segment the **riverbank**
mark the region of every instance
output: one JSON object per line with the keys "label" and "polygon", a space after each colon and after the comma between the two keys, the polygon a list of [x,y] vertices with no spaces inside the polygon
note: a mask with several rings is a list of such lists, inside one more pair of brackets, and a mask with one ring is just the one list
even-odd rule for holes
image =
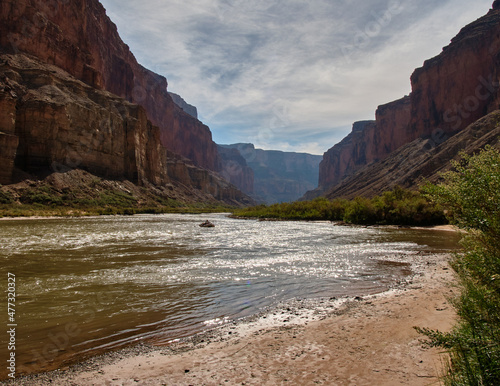
{"label": "riverbank", "polygon": [[83,209],[65,208],[61,207],[52,209],[44,209],[29,207],[22,207],[11,208],[4,205],[0,205],[0,220],[41,219],[68,218],[81,218],[101,216],[128,216],[144,214],[151,214],[155,215],[168,214],[199,214],[228,213],[234,208],[230,207],[218,206],[206,207],[193,205],[189,206],[180,206],[176,208],[167,207],[135,208],[113,208],[107,207],[103,209],[98,207]]}
{"label": "riverbank", "polygon": [[270,205],[261,205],[237,209],[232,214],[237,218],[255,218],[267,220],[273,219],[294,220],[323,220],[348,224],[375,225],[427,226],[436,225],[447,225],[448,221],[442,208],[432,202],[423,194],[419,191],[407,190],[396,186],[392,191],[387,191],[380,195],[371,198],[363,197],[357,197],[349,200],[340,198],[330,200],[324,197],[319,197],[311,201],[302,201],[278,203]]}
{"label": "riverbank", "polygon": [[134,213],[122,213],[108,214],[88,212],[76,213],[70,213],[58,215],[49,214],[45,215],[41,214],[33,215],[28,214],[15,216],[2,216],[0,213],[0,221],[25,220],[39,220],[62,219],[79,219],[112,216],[122,216],[126,217],[140,215],[155,215],[178,214],[185,215],[230,213],[231,208],[218,207],[210,209],[210,208],[201,209],[195,208],[185,208],[174,210],[165,210],[152,213],[149,211],[142,212],[138,211]]}
{"label": "riverbank", "polygon": [[243,322],[230,324],[182,341],[174,342],[164,347],[137,346],[131,349],[106,355],[62,371],[44,374],[17,381],[24,385],[105,385],[211,385],[228,384],[265,385],[287,384],[370,385],[425,385],[437,383],[443,358],[436,349],[423,348],[414,326],[428,327],[445,331],[453,325],[454,313],[446,299],[452,289],[448,286],[454,275],[447,265],[448,254],[416,254],[411,263],[415,274],[399,286],[381,294],[354,299],[323,299],[312,302],[297,300]]}

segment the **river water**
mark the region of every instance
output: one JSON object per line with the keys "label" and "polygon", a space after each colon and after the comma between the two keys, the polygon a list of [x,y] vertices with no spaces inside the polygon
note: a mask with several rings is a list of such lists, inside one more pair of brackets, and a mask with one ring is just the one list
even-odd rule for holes
{"label": "river water", "polygon": [[[66,219],[33,219],[0,221],[0,281],[6,290],[9,272],[16,277],[15,336],[17,373],[28,373],[55,368],[80,358],[142,341],[165,342],[190,335],[212,326],[255,314],[263,309],[294,298],[307,298],[352,296],[383,291],[410,271],[407,264],[386,264],[384,260],[425,251],[442,252],[456,248],[459,237],[455,233],[425,230],[344,227],[325,222],[265,222],[231,219],[222,214],[200,215],[167,215],[112,216]],[[2,363],[8,358],[7,335],[3,333],[0,350]],[[1,304],[3,328],[7,325],[7,299],[4,295]],[[216,224],[216,228],[201,228],[197,225],[207,218]],[[0,379],[7,377],[7,369],[0,368]]]}

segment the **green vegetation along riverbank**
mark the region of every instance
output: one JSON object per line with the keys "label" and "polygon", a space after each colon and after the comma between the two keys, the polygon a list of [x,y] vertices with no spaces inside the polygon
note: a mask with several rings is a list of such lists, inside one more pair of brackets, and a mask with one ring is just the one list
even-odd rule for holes
{"label": "green vegetation along riverbank", "polygon": [[445,385],[500,385],[500,152],[492,147],[487,148],[474,156],[464,156],[462,160],[453,164],[455,170],[444,175],[445,182],[437,186],[430,185],[425,188],[428,195],[437,203],[447,209],[447,213],[452,223],[468,231],[463,240],[464,252],[456,255],[451,264],[458,276],[460,293],[452,302],[458,315],[458,320],[450,334],[423,328],[417,329],[430,338],[430,345],[444,349],[451,354],[443,380]]}
{"label": "green vegetation along riverbank", "polygon": [[316,220],[339,221],[352,224],[373,225],[393,225],[424,226],[448,224],[448,222],[440,205],[432,202],[420,193],[396,187],[392,190],[371,199],[360,197],[350,200],[339,199],[331,200],[320,198],[310,201],[276,204],[268,206],[264,205],[249,208],[239,209],[233,212],[233,216],[247,218],[295,220]]}

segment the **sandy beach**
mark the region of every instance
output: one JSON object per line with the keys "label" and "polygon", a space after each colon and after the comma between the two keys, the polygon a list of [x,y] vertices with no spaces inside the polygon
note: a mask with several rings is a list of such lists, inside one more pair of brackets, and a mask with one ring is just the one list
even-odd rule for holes
{"label": "sandy beach", "polygon": [[15,380],[15,384],[32,385],[193,385],[308,385],[314,384],[335,385],[426,385],[439,384],[438,377],[442,370],[442,362],[447,358],[436,350],[423,347],[422,339],[412,327],[417,326],[443,330],[448,330],[454,322],[454,311],[447,301],[452,289],[453,274],[447,263],[448,254],[418,254],[413,257],[412,268],[415,274],[396,287],[384,293],[353,299],[321,299],[310,301],[298,299],[245,321],[228,324],[185,340],[178,341],[162,347],[141,346],[105,355],[63,370]]}

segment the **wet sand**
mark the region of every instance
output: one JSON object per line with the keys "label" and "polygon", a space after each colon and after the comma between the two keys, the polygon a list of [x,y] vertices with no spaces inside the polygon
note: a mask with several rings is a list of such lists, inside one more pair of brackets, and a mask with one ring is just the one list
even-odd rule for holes
{"label": "wet sand", "polygon": [[438,254],[418,254],[413,257],[412,268],[416,273],[398,286],[384,293],[353,299],[345,298],[339,299],[295,300],[244,321],[229,324],[184,340],[175,342],[163,347],[140,346],[102,356],[64,370],[16,380],[14,384],[33,385],[166,385],[308,385],[314,384],[335,385],[426,385],[439,384],[438,379],[446,356],[435,349],[424,348],[414,325],[447,331],[454,322],[454,312],[447,299],[453,289],[448,285],[453,279],[453,274],[447,263],[448,255]]}

